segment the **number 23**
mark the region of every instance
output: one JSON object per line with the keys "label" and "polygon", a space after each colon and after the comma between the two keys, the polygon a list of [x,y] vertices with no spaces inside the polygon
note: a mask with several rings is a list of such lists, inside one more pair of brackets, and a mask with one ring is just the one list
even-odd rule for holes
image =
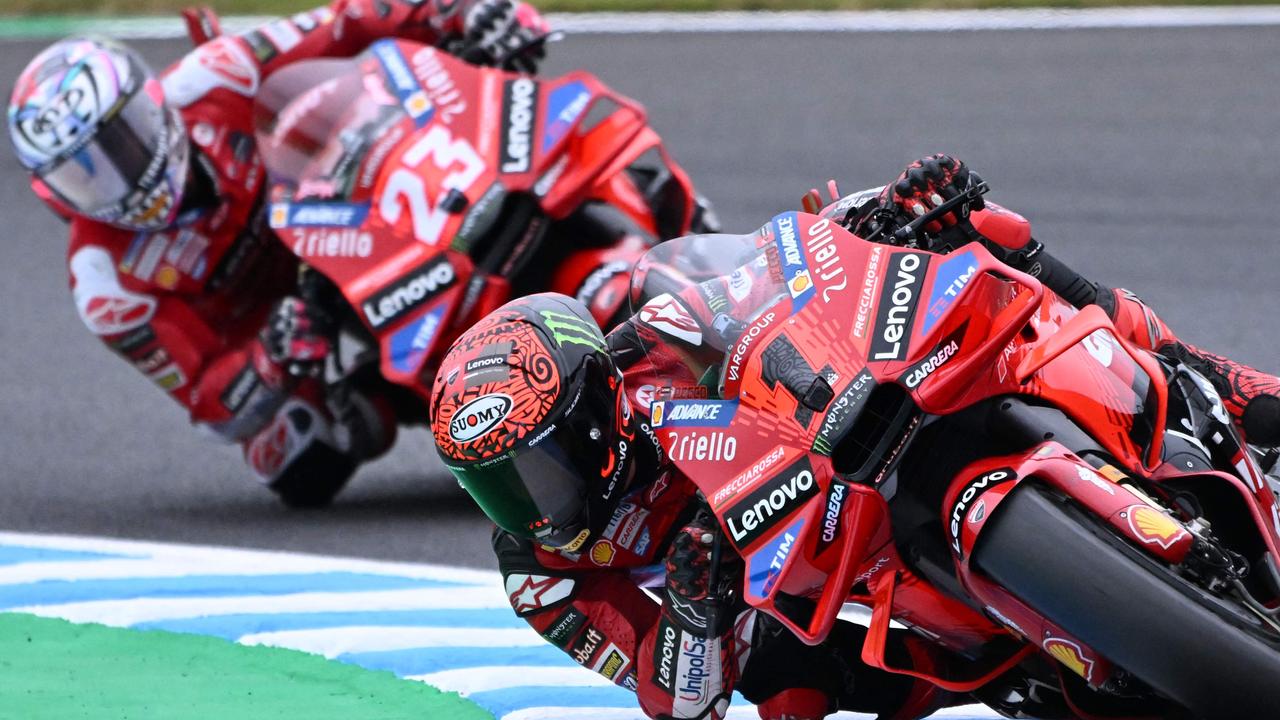
{"label": "number 23", "polygon": [[[388,224],[394,225],[399,221],[404,207],[399,200],[403,197],[409,209],[414,235],[417,240],[433,246],[439,241],[449,214],[438,205],[450,190],[466,191],[484,171],[484,162],[466,139],[454,139],[446,126],[436,125],[401,155],[403,166],[396,169],[387,180],[378,205],[379,211]],[[429,156],[439,170],[448,170],[456,164],[461,165],[443,178],[440,192],[434,204],[427,199],[425,184],[421,176],[413,171]]]}

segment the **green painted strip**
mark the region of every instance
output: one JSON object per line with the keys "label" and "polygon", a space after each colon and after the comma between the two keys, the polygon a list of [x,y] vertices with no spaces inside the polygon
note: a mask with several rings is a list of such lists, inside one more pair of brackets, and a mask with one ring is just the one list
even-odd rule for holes
{"label": "green painted strip", "polygon": [[492,720],[492,715],[467,700],[420,683],[402,680],[387,672],[376,672],[291,650],[242,646],[215,638],[158,631],[139,631],[78,624],[21,614],[0,614],[0,719],[61,720],[72,718],[147,720],[205,720],[209,718],[260,720],[301,717],[317,720],[420,720],[424,718],[448,718],[452,720]]}

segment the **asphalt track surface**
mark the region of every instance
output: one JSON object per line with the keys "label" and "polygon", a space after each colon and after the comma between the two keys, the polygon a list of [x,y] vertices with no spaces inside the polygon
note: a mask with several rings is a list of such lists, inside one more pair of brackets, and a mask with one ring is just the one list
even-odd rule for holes
{"label": "asphalt track surface", "polygon": [[[993,199],[1026,214],[1055,253],[1098,279],[1139,291],[1185,339],[1274,371],[1280,367],[1276,344],[1280,290],[1276,198],[1280,173],[1280,28],[920,33],[578,36],[552,47],[548,73],[584,67],[649,106],[652,122],[734,231],[749,231],[779,211],[796,208],[802,190],[837,177],[846,191],[887,181],[914,157],[944,149],[965,159],[993,185]],[[66,285],[64,229],[26,190],[23,175],[6,150],[0,161],[0,318],[0,528],[229,545],[492,567],[485,520],[435,461],[425,431],[408,432],[393,455],[362,470],[332,508],[317,512],[288,512],[249,479],[235,448],[216,445],[191,430],[182,411],[87,332],[76,315]],[[0,74],[4,88],[43,43],[15,41],[0,43]],[[140,42],[138,46],[160,66],[186,49],[182,42]]]}

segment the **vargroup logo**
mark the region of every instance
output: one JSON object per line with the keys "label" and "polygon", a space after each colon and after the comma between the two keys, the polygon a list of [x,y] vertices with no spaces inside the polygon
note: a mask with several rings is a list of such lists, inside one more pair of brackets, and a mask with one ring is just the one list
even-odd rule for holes
{"label": "vargroup logo", "polygon": [[531,134],[535,122],[537,102],[537,84],[527,77],[505,83],[503,99],[503,125],[501,151],[501,170],[505,173],[517,173],[526,172],[530,169],[531,151]]}
{"label": "vargroup logo", "polygon": [[818,493],[818,486],[807,458],[801,458],[770,481],[751,493],[726,513],[727,526],[734,544],[740,549],[745,548]]}
{"label": "vargroup logo", "polygon": [[483,396],[469,402],[458,409],[449,423],[450,438],[460,443],[469,442],[483,436],[496,427],[507,416],[513,404],[512,398],[504,394],[496,393]]}

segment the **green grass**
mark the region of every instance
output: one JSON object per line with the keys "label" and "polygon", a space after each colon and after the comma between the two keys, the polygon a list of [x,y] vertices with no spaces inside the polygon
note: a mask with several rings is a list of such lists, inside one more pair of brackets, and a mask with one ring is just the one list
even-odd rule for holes
{"label": "green grass", "polygon": [[[811,0],[532,0],[537,7],[548,12],[558,11],[731,10],[786,10],[939,9],[1051,6],[1056,7],[1097,7],[1164,4],[1205,5],[1268,4],[1273,0]],[[107,0],[89,4],[76,0],[0,0],[0,15],[73,14],[98,14],[105,15],[170,13],[188,5],[195,4],[197,0]],[[214,0],[208,4],[223,14],[285,15],[320,5],[320,0]]]}

